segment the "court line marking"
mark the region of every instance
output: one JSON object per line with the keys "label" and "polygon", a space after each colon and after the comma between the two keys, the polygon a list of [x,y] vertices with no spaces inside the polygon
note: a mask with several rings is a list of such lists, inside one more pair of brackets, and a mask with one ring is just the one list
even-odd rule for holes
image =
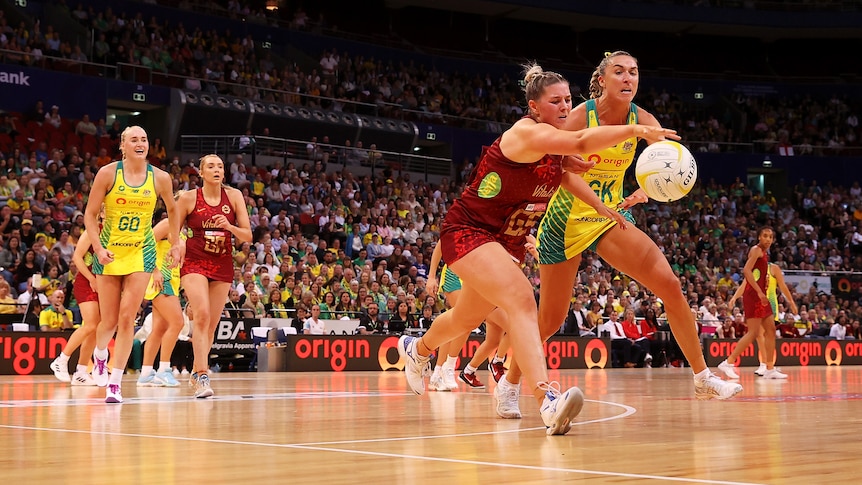
{"label": "court line marking", "polygon": [[391,453],[312,446],[299,444],[285,444],[216,439],[193,438],[189,437],[152,435],[137,433],[103,432],[87,430],[76,430],[56,428],[43,428],[28,426],[6,425],[0,424],[0,428],[24,430],[95,435],[163,440],[171,440],[191,442],[253,446],[286,449],[294,449],[343,453],[390,458],[411,459],[423,461],[430,461],[463,465],[472,465],[547,472],[554,472],[611,477],[706,484],[717,485],[763,485],[755,482],[741,482],[692,478],[672,477],[653,475],[578,469],[572,469],[556,467],[546,467],[535,465],[524,465],[505,463],[486,462],[475,460],[469,460]]}
{"label": "court line marking", "polygon": [[[545,426],[539,427],[521,428],[510,430],[501,430],[481,432],[465,433],[442,435],[429,435],[406,437],[380,438],[359,440],[353,440],[322,442],[299,443],[295,446],[320,446],[353,444],[372,443],[434,439],[477,436],[498,434],[517,433],[526,431],[545,430]],[[625,418],[635,413],[636,409],[627,405],[605,401],[589,400],[584,401],[600,404],[607,404],[613,406],[621,407],[625,410],[622,414],[603,418],[574,422],[572,426],[580,426]],[[520,420],[505,420],[504,421],[517,422]]]}

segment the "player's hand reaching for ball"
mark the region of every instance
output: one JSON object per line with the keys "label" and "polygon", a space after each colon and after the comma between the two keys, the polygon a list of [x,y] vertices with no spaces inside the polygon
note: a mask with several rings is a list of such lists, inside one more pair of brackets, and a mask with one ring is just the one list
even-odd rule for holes
{"label": "player's hand reaching for ball", "polygon": [[634,125],[635,136],[647,140],[648,143],[652,143],[668,139],[675,140],[680,140],[681,136],[677,135],[675,130],[647,125]]}
{"label": "player's hand reaching for ball", "polygon": [[649,201],[648,197],[643,189],[639,189],[624,199],[618,206],[619,209],[627,209],[632,207],[640,203],[645,203]]}

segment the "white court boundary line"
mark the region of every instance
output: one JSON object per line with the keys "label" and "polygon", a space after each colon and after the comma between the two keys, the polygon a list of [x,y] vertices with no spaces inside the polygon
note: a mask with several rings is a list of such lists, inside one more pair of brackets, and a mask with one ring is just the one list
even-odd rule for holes
{"label": "white court boundary line", "polygon": [[[527,431],[536,431],[544,428],[522,428],[511,430],[456,434],[344,441],[290,444],[269,443],[261,442],[154,435],[135,433],[127,433],[11,425],[0,424],[0,428],[21,430],[136,438],[250,446],[270,448],[321,451],[390,458],[410,459],[423,461],[514,469],[636,479],[721,485],[761,485],[756,483],[675,477],[617,472],[607,472],[594,470],[526,465],[423,456],[327,447],[333,445],[373,443],[427,439],[453,438],[472,436],[517,433]],[[626,411],[619,415],[574,423],[579,426],[624,418],[635,413],[636,409],[627,405],[605,401],[585,400],[594,403],[620,407]],[[230,401],[256,399],[256,395],[239,395]],[[47,402],[43,400],[37,402],[42,405],[65,404],[58,401]],[[337,393],[337,397],[345,397],[345,393]],[[89,400],[83,400],[82,404],[90,404]],[[138,403],[157,401],[149,400]]]}

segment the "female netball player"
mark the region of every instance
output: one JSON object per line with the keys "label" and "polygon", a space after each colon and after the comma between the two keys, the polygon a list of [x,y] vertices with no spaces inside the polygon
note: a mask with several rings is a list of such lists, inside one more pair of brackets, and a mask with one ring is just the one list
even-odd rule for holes
{"label": "female netball player", "polygon": [[602,216],[625,222],[618,213],[605,208],[583,180],[571,173],[563,174],[563,167],[582,169],[590,166],[590,162],[551,154],[573,155],[611,145],[637,135],[655,141],[675,136],[675,131],[641,125],[602,127],[574,132],[561,129],[571,109],[571,94],[568,82],[557,73],[543,71],[539,65],[526,66],[524,84],[529,113],[507,130],[486,150],[477,166],[473,180],[452,206],[443,222],[440,241],[444,260],[462,280],[462,293],[457,304],[438,318],[427,333],[419,338],[404,336],[399,340],[399,352],[406,363],[405,368],[408,385],[416,394],[423,394],[432,349],[476,327],[498,306],[507,313],[506,330],[526,376],[529,390],[540,406],[539,413],[550,435],[566,434],[571,428],[571,420],[582,410],[583,394],[576,386],[563,392],[557,383],[549,382],[537,319],[537,308],[532,286],[518,264],[524,259],[526,238],[544,212],[548,200],[561,184],[582,184]]}
{"label": "female netball player", "polygon": [[[183,254],[179,239],[179,221],[176,215],[170,175],[147,162],[149,143],[145,130],[138,126],[130,126],[122,132],[120,142],[122,159],[102,167],[95,176],[85,214],[85,224],[95,257],[91,269],[96,276],[102,321],[97,330],[93,377],[98,386],[107,386],[106,403],[119,403],[123,401],[121,390],[122,377],[132,346],[134,321],[144,296],[151,274],[156,268],[156,246],[151,223],[158,199],[162,199],[169,215],[171,248],[168,255],[174,265],[179,263]],[[107,371],[108,357],[107,347],[116,330],[116,338],[110,378]],[[100,231],[98,217],[103,202],[105,206],[105,219]]]}
{"label": "female netball player", "polygon": [[[73,295],[78,303],[82,318],[82,325],[72,333],[59,356],[52,362],[50,366],[56,378],[62,382],[70,382],[74,386],[95,386],[96,382],[88,372],[88,361],[95,348],[96,332],[100,322],[100,314],[96,279],[91,270],[93,259],[92,246],[85,230],[82,234],[71,259],[78,269],[78,273],[73,284]],[[80,346],[80,351],[76,370],[71,377],[68,372],[68,363],[71,355]]]}
{"label": "female netball player", "polygon": [[[173,375],[170,360],[178,337],[184,326],[183,311],[179,300],[180,280],[180,266],[171,267],[166,257],[171,245],[167,239],[170,223],[166,220],[160,220],[152,230],[157,243],[157,271],[154,271],[144,299],[152,301],[152,329],[144,346],[141,374],[136,385],[144,387],[175,387],[180,384]],[[157,352],[160,356],[158,369],[153,369]]]}
{"label": "female netball player", "polygon": [[[777,264],[773,263],[769,263],[768,268],[768,278],[766,294],[773,312],[773,316],[778,324],[778,303],[777,290],[780,289],[789,305],[792,315],[798,315],[798,309],[791,292],[785,283],[783,272]],[[765,338],[762,331],[756,338],[758,348],[759,366],[754,372],[758,376],[764,377],[767,369],[766,361],[771,359],[774,365],[775,359],[775,354],[768,356],[764,355]],[[742,283],[728,302],[728,307],[733,308],[737,299],[743,296],[747,283],[744,279]],[[732,374],[728,374],[727,368],[720,369],[732,378],[738,378],[738,374],[731,368],[729,369]],[[773,374],[773,378],[782,378],[787,375],[780,372]]]}
{"label": "female netball player", "polygon": [[786,379],[787,375],[774,368],[773,356],[775,351],[775,327],[773,309],[768,298],[767,291],[769,266],[768,259],[768,252],[774,240],[774,231],[769,227],[761,227],[757,235],[758,243],[749,250],[748,259],[743,269],[746,285],[742,295],[744,311],[748,331],[739,341],[727,359],[721,362],[718,367],[731,379],[740,378],[733,368],[733,363],[753,342],[758,336],[762,335],[764,339],[762,350],[766,367],[763,377],[767,379]]}
{"label": "female netball player", "polygon": [[235,237],[239,243],[252,241],[252,235],[248,214],[242,194],[239,190],[224,185],[224,161],[216,155],[210,154],[200,158],[200,172],[204,185],[196,190],[183,193],[177,201],[179,218],[188,229],[185,256],[181,269],[181,282],[194,315],[194,325],[192,334],[195,362],[190,382],[196,398],[206,398],[213,395],[208,370],[208,360],[215,330],[223,311],[234,275],[232,253]]}

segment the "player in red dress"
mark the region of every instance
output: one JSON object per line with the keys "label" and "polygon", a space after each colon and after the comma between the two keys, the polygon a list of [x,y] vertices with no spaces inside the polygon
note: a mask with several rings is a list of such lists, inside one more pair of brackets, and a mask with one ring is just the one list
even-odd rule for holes
{"label": "player in red dress", "polygon": [[[56,378],[63,382],[70,382],[74,386],[95,386],[96,382],[88,372],[88,361],[95,348],[96,342],[96,330],[101,320],[98,296],[96,289],[96,279],[91,270],[93,258],[92,246],[85,230],[81,236],[73,254],[72,260],[79,272],[73,283],[73,295],[78,303],[82,318],[82,325],[73,332],[59,356],[52,362],[50,366]],[[80,346],[79,358],[74,374],[70,376],[68,370],[68,364],[71,354]]]}
{"label": "player in red dress", "polygon": [[763,377],[769,379],[786,379],[787,375],[774,368],[774,361],[772,357],[775,351],[775,325],[772,307],[767,296],[767,288],[769,273],[768,251],[774,241],[774,231],[769,227],[762,227],[758,232],[758,244],[752,247],[749,251],[748,259],[743,270],[746,285],[743,291],[743,306],[748,331],[738,342],[736,346],[726,360],[721,362],[718,366],[729,378],[734,379],[740,378],[733,368],[733,363],[754,341],[762,330],[764,337],[764,343],[762,353],[765,359],[766,369]]}
{"label": "player in red dress", "polygon": [[195,397],[205,398],[213,395],[208,374],[208,358],[213,341],[213,337],[224,308],[233,278],[233,257],[234,237],[240,242],[251,242],[252,236],[248,214],[241,192],[231,187],[223,186],[224,176],[224,162],[216,155],[206,155],[200,159],[200,171],[203,182],[202,188],[182,194],[177,202],[180,217],[189,231],[185,247],[185,255],[181,268],[181,283],[194,315],[193,344],[195,363],[190,383],[195,389]]}
{"label": "player in red dress", "polygon": [[[550,198],[562,183],[606,217],[613,218],[623,225],[625,221],[620,214],[605,207],[583,178],[562,169],[584,172],[594,165],[575,155],[617,144],[634,135],[656,141],[675,136],[673,130],[639,125],[597,127],[574,132],[561,130],[571,107],[571,95],[568,82],[557,73],[545,72],[538,65],[526,66],[524,85],[530,113],[512,126],[485,152],[461,198],[454,203],[443,222],[441,237],[443,258],[462,281],[462,293],[456,306],[439,317],[422,338],[402,337],[399,341],[399,351],[406,362],[405,369],[409,385],[416,394],[423,394],[425,389],[424,376],[427,372],[432,349],[476,327],[498,306],[506,311],[508,318],[504,330],[509,334],[514,352],[520,362],[531,392],[540,405],[540,413],[549,434],[565,434],[571,427],[571,421],[580,411],[583,401],[582,391],[574,387],[562,393],[559,384],[549,382],[538,326],[536,302],[531,284],[525,277],[517,262],[523,259],[527,236],[543,214]],[[518,388],[513,386],[506,394],[518,393]],[[556,156],[549,153],[572,156]]]}

